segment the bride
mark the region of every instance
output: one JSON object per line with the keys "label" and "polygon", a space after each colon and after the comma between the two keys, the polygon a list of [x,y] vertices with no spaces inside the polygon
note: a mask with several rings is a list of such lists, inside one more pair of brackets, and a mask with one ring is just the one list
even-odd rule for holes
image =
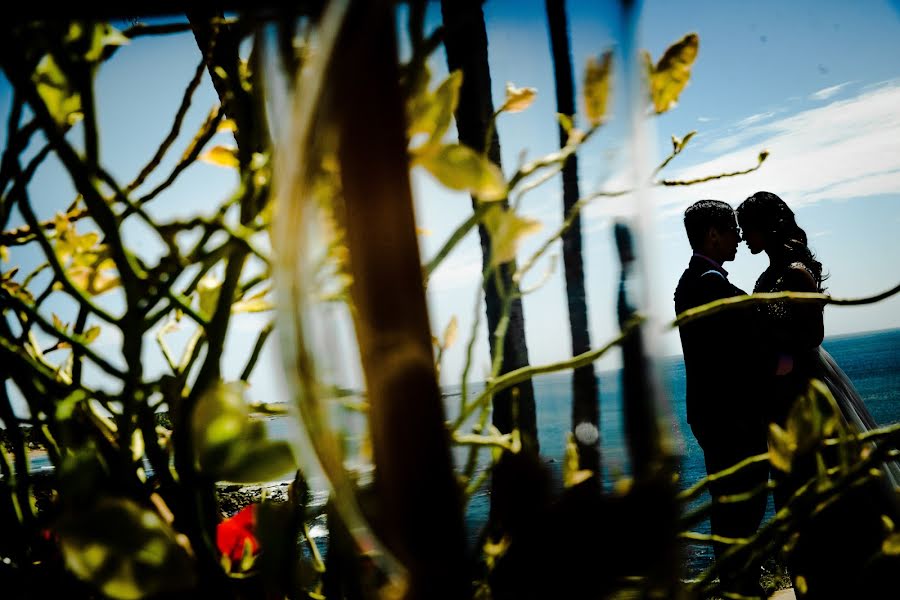
{"label": "bride", "polygon": [[[877,575],[885,566],[875,567],[885,533],[878,525],[882,515],[898,516],[896,491],[900,482],[900,469],[893,460],[883,466],[880,477],[841,495],[839,501],[803,526],[788,560],[794,578],[803,577],[802,584],[794,586],[802,598],[842,597],[838,590],[846,590],[850,597],[860,592],[859,585],[876,585]],[[812,378],[823,381],[834,396],[845,424],[856,434],[878,427],[849,379],[821,345],[824,333],[822,304],[781,301],[757,305],[764,351],[778,358],[777,373],[764,383],[769,392],[764,400],[769,421],[785,428],[792,406],[807,390]],[[771,263],[755,283],[754,293],[791,291],[802,292],[823,292],[823,267],[808,247],[806,233],[797,224],[793,212],[783,200],[773,193],[760,191],[746,199],[736,210],[743,237],[753,254],[766,253]],[[821,470],[822,462],[810,453],[806,456],[796,456],[789,474],[774,475],[777,484],[774,494],[776,510],[780,510],[797,489]],[[835,466],[834,456],[828,455],[827,466]]]}

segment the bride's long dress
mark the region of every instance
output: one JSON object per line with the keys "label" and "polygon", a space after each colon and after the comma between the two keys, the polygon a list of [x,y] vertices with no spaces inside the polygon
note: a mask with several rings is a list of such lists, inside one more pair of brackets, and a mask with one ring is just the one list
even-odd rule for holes
{"label": "bride's long dress", "polygon": [[[814,304],[804,304],[777,301],[760,306],[762,333],[769,338],[771,351],[789,354],[794,360],[794,371],[787,376],[775,378],[771,420],[783,425],[791,404],[807,387],[811,378],[820,379],[826,384],[834,397],[844,420],[855,433],[863,433],[875,429],[879,426],[851,381],[829,353],[820,346],[823,335],[823,317],[822,308]],[[804,263],[795,262],[780,268],[770,267],[758,278],[753,292],[777,292],[790,290],[787,273],[791,269],[803,269],[812,277]],[[883,466],[887,481],[894,490],[900,489],[900,465],[895,461],[888,461]]]}
{"label": "bride's long dress", "polygon": [[[787,554],[788,562],[799,598],[810,599],[855,597],[897,598],[897,574],[900,570],[900,559],[881,553],[885,532],[881,523],[883,514],[895,522],[900,518],[899,490],[900,486],[900,466],[892,459],[881,466],[883,477],[843,490],[837,502],[819,504],[816,515],[802,515],[797,540]],[[821,305],[776,301],[759,306],[760,334],[767,352],[792,356],[793,368],[789,374],[770,377],[771,389],[767,399],[770,421],[784,426],[792,404],[806,391],[812,378],[822,379],[832,393],[845,423],[856,432],[862,433],[876,428],[877,424],[850,380],[829,354],[820,346],[823,335],[823,314]],[[821,471],[814,457],[806,455],[796,459],[790,474],[773,472],[773,477],[778,483],[775,494],[776,506],[782,506],[805,480]],[[801,262],[767,269],[757,282],[753,292],[812,291],[795,287],[796,268],[811,274]],[[886,589],[894,590],[886,596]]]}

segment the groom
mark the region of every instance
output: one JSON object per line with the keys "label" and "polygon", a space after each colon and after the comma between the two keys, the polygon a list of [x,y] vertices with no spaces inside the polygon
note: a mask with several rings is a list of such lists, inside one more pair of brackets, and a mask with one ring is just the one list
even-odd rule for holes
{"label": "groom", "polygon": [[[738,309],[722,311],[709,317],[702,317],[679,328],[686,372],[686,401],[687,421],[703,452],[707,474],[711,475],[729,467],[748,457],[767,452],[767,432],[753,383],[761,378],[755,374],[758,352],[754,352],[752,319],[749,311]],[[729,204],[715,200],[700,200],[687,208],[684,214],[684,225],[693,253],[688,266],[681,277],[674,295],[676,313],[719,299],[746,294],[729,282],[723,263],[734,260],[741,235],[734,212]],[[715,501],[723,496],[748,492],[768,482],[768,465],[759,463],[728,477],[710,482],[709,489],[714,502],[710,516],[712,534],[728,538],[746,538],[755,534],[764,516],[766,505],[766,493],[761,493],[744,502],[720,504]],[[723,590],[749,596],[764,595],[759,583],[760,565],[730,564],[721,574]],[[727,545],[716,543],[714,548],[717,561],[727,549]]]}

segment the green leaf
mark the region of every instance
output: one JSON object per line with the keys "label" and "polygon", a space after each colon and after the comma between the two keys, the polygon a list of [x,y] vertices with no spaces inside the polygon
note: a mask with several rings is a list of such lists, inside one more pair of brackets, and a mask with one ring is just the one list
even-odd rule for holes
{"label": "green leaf", "polygon": [[498,112],[509,112],[511,113],[520,112],[528,108],[536,98],[537,90],[531,87],[518,88],[510,82],[507,82],[505,90],[506,96],[504,103],[501,107]]}
{"label": "green leaf", "polygon": [[692,138],[697,132],[695,131],[691,131],[682,138],[677,138],[676,136],[672,135],[673,152],[676,154],[680,153]]}
{"label": "green leaf", "polygon": [[222,282],[214,277],[207,275],[199,281],[196,289],[199,297],[199,306],[201,310],[207,317],[211,317],[214,313],[218,302],[219,293],[221,288]]}
{"label": "green leaf", "polygon": [[83,117],[80,95],[71,84],[52,56],[48,54],[39,63],[32,77],[37,89],[38,93],[45,104],[51,116],[60,127],[67,127],[73,125]]}
{"label": "green leaf", "polygon": [[186,589],[194,585],[193,563],[186,550],[178,544],[175,532],[154,512],[127,498],[102,497],[87,505],[84,511],[68,513],[61,519],[58,529],[61,550],[67,568],[79,578],[93,585],[107,597],[120,600],[131,600],[170,593]]}
{"label": "green leaf", "polygon": [[199,156],[199,160],[217,166],[229,168],[239,168],[240,164],[237,155],[237,149],[229,146],[217,145]]}
{"label": "green leaf", "polygon": [[484,156],[461,144],[449,144],[440,146],[415,156],[414,164],[419,164],[425,168],[444,185],[455,190],[467,190],[480,200],[485,201],[503,200],[507,194],[507,184],[499,167]]}
{"label": "green leaf", "polygon": [[606,51],[598,60],[593,57],[588,58],[584,79],[584,91],[585,113],[592,126],[598,126],[605,121],[610,93],[610,86],[612,59],[612,51]]}
{"label": "green leaf", "polygon": [[[648,64],[650,97],[656,114],[662,114],[675,106],[681,93],[690,79],[691,69],[698,53],[699,37],[694,33],[690,33],[668,48],[655,66]],[[645,62],[650,63],[649,55],[645,55]]]}
{"label": "green leaf", "polygon": [[525,237],[540,230],[541,223],[531,219],[520,217],[512,211],[500,206],[494,205],[486,212],[483,218],[483,222],[491,237],[491,265],[496,266],[514,260],[520,242]]}
{"label": "green leaf", "polygon": [[233,313],[252,313],[263,312],[272,310],[274,307],[271,301],[260,298],[253,298],[251,299],[235,302],[232,306],[231,311]]}
{"label": "green leaf", "polygon": [[100,326],[92,326],[82,334],[84,341],[89,344],[95,340],[99,335],[101,331]]}
{"label": "green leaf", "polygon": [[428,140],[425,145],[430,145],[439,143],[449,127],[458,103],[459,94],[462,82],[462,70],[456,70],[449,75],[438,87],[433,94],[424,89],[408,103],[407,112],[409,122],[408,127],[408,134],[409,138],[422,133],[427,134]]}
{"label": "green leaf", "polygon": [[784,472],[790,472],[794,454],[797,448],[796,438],[788,430],[787,432],[775,423],[769,425],[769,459],[771,464],[776,468]]}
{"label": "green leaf", "polygon": [[570,133],[574,125],[572,116],[561,113],[557,113],[557,118],[560,125],[567,134]]}
{"label": "green leaf", "polygon": [[566,458],[564,463],[563,474],[564,486],[567,488],[577,485],[591,478],[593,474],[592,471],[579,468],[579,455],[577,445],[571,432],[567,432],[566,437]]}
{"label": "green leaf", "polygon": [[274,480],[296,470],[297,464],[291,448],[286,442],[267,439],[265,425],[260,421],[251,418],[249,408],[243,396],[246,385],[240,382],[226,384],[220,382],[202,394],[193,413],[192,425],[192,439],[198,469],[215,480],[248,483]]}
{"label": "green leaf", "polygon": [[893,533],[885,538],[882,544],[882,551],[885,555],[894,556],[900,555],[900,533]]}
{"label": "green leaf", "polygon": [[446,350],[453,346],[457,338],[458,330],[458,321],[456,315],[453,315],[447,325],[444,331],[442,348]]}
{"label": "green leaf", "polygon": [[0,245],[0,261],[4,262],[8,262],[10,258],[8,247],[4,245]]}

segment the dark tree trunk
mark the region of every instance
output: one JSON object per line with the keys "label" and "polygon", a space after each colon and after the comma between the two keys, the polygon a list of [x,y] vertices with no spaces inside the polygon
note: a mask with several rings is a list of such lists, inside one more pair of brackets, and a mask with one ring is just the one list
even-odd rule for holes
{"label": "dark tree trunk", "polygon": [[[589,469],[595,473],[595,477],[600,478],[599,405],[599,387],[592,364],[574,370],[572,384],[572,427],[578,447],[580,468]],[[587,352],[591,347],[583,265],[581,222],[580,215],[576,215],[571,226],[562,236],[563,254],[571,340],[573,356]],[[573,74],[565,2],[561,0],[546,0],[546,7],[554,67],[557,104],[557,112],[572,117],[575,113]],[[567,161],[562,169],[564,219],[570,214],[579,197],[577,156],[573,154]],[[560,148],[566,145],[568,135],[564,128],[559,126]]]}
{"label": "dark tree trunk", "polygon": [[[471,579],[465,569],[465,540],[460,489],[454,476],[443,405],[434,366],[429,323],[416,236],[394,30],[393,12],[387,2],[353,4],[331,69],[340,128],[341,181],[346,207],[346,233],[353,279],[351,291],[356,311],[355,321],[369,404],[369,425],[376,468],[375,487],[381,535],[409,570],[410,586],[406,600],[466,598]],[[365,103],[357,100],[367,94]]]}
{"label": "dark tree trunk", "polygon": [[[442,0],[441,5],[444,24],[446,29],[445,44],[449,71],[463,70],[463,81],[456,116],[460,142],[480,152],[484,151],[484,140],[494,109],[492,101],[490,73],[487,55],[487,38],[480,0]],[[494,395],[492,423],[502,432],[510,432],[515,424],[519,425],[524,446],[535,453],[539,450],[533,385],[530,380]],[[517,298],[512,302],[507,333],[504,341],[501,374],[529,364],[524,325],[524,316],[521,300]],[[496,341],[493,336],[501,317],[501,300],[493,277],[484,282],[486,311],[490,348],[493,356]],[[478,225],[483,255],[483,264],[485,269],[490,261],[491,251],[489,236],[484,226]],[[493,162],[500,165],[500,149],[498,135],[494,129],[488,155]],[[513,288],[512,274],[515,270],[515,263],[511,262],[500,268],[505,289]],[[513,402],[514,392],[517,399],[515,422]],[[477,206],[477,200],[473,199],[473,207]]]}

